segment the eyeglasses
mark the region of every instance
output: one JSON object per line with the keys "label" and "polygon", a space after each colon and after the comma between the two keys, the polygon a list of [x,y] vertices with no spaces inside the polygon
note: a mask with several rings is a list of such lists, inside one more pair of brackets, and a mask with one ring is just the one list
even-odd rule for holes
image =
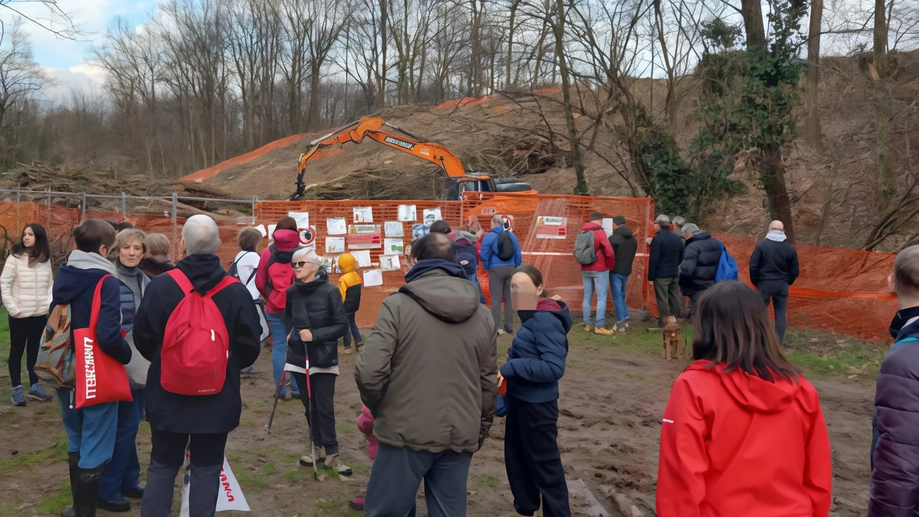
{"label": "eyeglasses", "polygon": [[293,262],[292,265],[293,268],[298,269],[304,267],[307,263],[306,261],[303,261],[299,262]]}

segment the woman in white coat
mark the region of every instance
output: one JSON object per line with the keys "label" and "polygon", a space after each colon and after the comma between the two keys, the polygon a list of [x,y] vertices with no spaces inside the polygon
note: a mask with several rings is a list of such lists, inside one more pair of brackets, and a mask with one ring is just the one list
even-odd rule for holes
{"label": "woman in white coat", "polygon": [[21,365],[23,353],[26,353],[30,388],[27,393],[27,397],[41,401],[49,401],[53,398],[40,388],[34,369],[42,335],[48,318],[53,278],[50,249],[47,234],[44,228],[36,223],[31,223],[24,228],[19,242],[13,246],[0,275],[0,291],[3,303],[8,311],[11,347],[8,361],[10,378],[13,386],[12,402],[16,406],[26,406],[21,380]]}

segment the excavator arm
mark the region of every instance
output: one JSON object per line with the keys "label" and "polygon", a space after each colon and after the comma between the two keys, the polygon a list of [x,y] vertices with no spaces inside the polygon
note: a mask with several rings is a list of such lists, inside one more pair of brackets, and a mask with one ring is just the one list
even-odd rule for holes
{"label": "excavator arm", "polygon": [[[311,142],[305,153],[301,154],[298,161],[297,190],[289,199],[294,200],[301,198],[305,192],[306,186],[302,180],[308,163],[320,149],[338,144],[350,142],[359,143],[366,137],[382,144],[436,164],[450,177],[465,177],[466,173],[460,160],[444,147],[438,144],[427,142],[379,118],[364,117],[359,121],[349,124]],[[385,126],[402,134],[396,134],[383,130]]]}

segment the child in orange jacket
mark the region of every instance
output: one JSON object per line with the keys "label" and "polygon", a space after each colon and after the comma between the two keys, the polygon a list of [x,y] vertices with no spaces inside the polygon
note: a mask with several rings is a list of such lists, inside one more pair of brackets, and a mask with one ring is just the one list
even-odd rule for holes
{"label": "child in orange jacket", "polygon": [[351,354],[352,336],[356,346],[360,346],[362,339],[354,317],[360,306],[362,283],[361,275],[357,272],[359,265],[353,254],[345,253],[338,258],[338,266],[342,273],[338,283],[349,324],[349,330],[344,337],[344,354]]}

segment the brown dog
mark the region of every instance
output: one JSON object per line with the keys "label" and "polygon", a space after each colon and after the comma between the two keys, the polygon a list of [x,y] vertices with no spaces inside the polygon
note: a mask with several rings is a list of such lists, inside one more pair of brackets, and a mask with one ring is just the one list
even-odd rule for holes
{"label": "brown dog", "polygon": [[667,360],[671,360],[671,345],[675,344],[677,358],[681,358],[681,329],[674,316],[669,316],[663,332],[663,339],[664,355]]}

